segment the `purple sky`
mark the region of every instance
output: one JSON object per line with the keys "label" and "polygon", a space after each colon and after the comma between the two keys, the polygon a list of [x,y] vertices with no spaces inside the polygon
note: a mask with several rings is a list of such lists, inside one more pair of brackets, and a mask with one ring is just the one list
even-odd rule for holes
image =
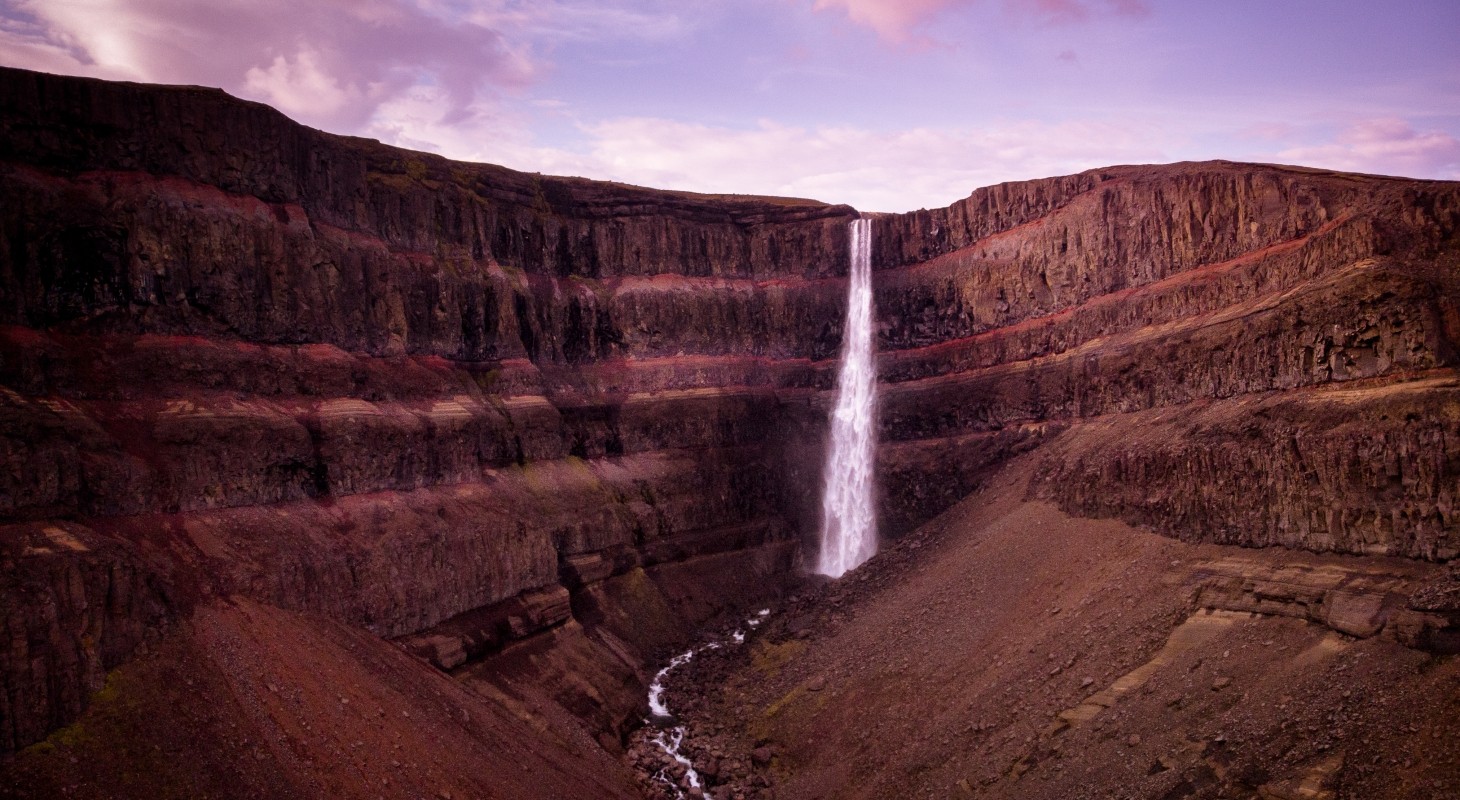
{"label": "purple sky", "polygon": [[1460,178],[1460,2],[1067,0],[0,0],[0,63],[46,71],[152,82],[205,84],[276,106],[295,119],[323,129],[525,170],[617,180],[663,188],[801,196],[886,211],[945,205],[979,186],[1115,164],[1218,158],[1288,163],[1417,177]]}

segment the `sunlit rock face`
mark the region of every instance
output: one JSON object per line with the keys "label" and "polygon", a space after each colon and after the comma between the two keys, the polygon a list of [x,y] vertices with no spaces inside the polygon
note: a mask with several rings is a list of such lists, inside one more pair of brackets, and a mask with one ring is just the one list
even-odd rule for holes
{"label": "sunlit rock face", "polygon": [[[828,424],[846,317],[850,208],[808,201],[668,192],[466,164],[300,127],[272,110],[208,90],[127,85],[0,69],[0,375],[6,468],[0,476],[5,617],[1,749],[18,750],[77,718],[106,677],[228,597],[314,615],[395,641],[438,670],[515,697],[525,681],[543,688],[526,700],[613,740],[640,715],[647,664],[719,612],[772,596],[814,565]],[[1030,491],[1073,514],[1123,518],[1186,539],[1445,560],[1457,554],[1454,453],[1459,451],[1457,185],[1218,162],[1118,168],[981,189],[949,208],[873,217],[869,226],[878,393],[876,483],[879,530],[896,538],[967,496],[1013,455],[1040,450]]]}

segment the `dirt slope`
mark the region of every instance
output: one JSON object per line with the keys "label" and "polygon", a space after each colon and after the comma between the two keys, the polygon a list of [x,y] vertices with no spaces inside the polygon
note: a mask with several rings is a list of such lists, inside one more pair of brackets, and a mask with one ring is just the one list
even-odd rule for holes
{"label": "dirt slope", "polygon": [[[794,601],[750,648],[700,662],[678,684],[673,706],[692,710],[702,764],[736,782],[715,797],[838,798],[964,797],[979,798],[1180,798],[1184,797],[1427,798],[1460,796],[1460,662],[1405,644],[1418,618],[1403,602],[1419,587],[1454,588],[1446,568],[1394,559],[1330,556],[1181,543],[1115,522],[1072,518],[1047,503],[1025,501],[1027,470],[1018,461],[985,492],[971,497],[844,580]],[[691,682],[725,686],[699,697],[684,696]]]}
{"label": "dirt slope", "polygon": [[153,798],[280,797],[489,798],[512,800],[535,798],[627,798],[637,796],[627,772],[571,721],[530,718],[504,698],[490,698],[469,689],[382,639],[319,617],[238,601],[211,603],[153,651],[113,673],[82,719],[5,762],[0,778],[0,797]]}

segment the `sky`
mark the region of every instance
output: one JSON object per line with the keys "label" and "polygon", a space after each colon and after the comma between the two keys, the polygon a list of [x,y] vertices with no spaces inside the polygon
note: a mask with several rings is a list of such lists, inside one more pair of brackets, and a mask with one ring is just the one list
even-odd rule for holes
{"label": "sky", "polygon": [[1217,159],[1293,164],[1422,178],[1460,179],[1460,0],[1290,0],[340,0],[0,0],[0,65],[121,80],[211,86],[274,106],[298,121],[325,130],[527,171],[590,177],[668,189],[806,197],[882,212],[944,206],[983,186],[1121,164]]}

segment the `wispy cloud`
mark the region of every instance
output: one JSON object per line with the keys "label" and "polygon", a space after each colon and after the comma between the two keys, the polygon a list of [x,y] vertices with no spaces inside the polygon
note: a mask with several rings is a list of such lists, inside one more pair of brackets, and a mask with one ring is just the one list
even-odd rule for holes
{"label": "wispy cloud", "polygon": [[16,0],[5,15],[6,64],[43,70],[155,82],[208,84],[275,105],[304,122],[337,130],[353,130],[367,123],[381,104],[418,85],[437,86],[448,95],[447,118],[464,119],[486,90],[524,86],[534,77],[535,65],[523,49],[508,42],[498,31],[467,19],[446,17],[406,0],[323,0],[302,3],[289,0],[216,0],[204,4],[190,0]]}
{"label": "wispy cloud", "polygon": [[917,39],[916,31],[938,15],[977,5],[999,3],[1012,17],[1032,19],[1044,23],[1063,24],[1083,22],[1097,15],[1108,14],[1142,16],[1150,12],[1144,0],[815,0],[814,8],[818,11],[839,11],[854,23],[870,28],[886,41],[902,43]]}
{"label": "wispy cloud", "polygon": [[606,2],[590,0],[480,0],[463,17],[487,28],[512,32],[523,37],[546,43],[567,42],[598,42],[609,40],[661,41],[685,36],[697,27],[698,13],[705,4],[702,0],[640,0],[636,2]]}
{"label": "wispy cloud", "polygon": [[[1247,49],[1257,11],[1235,15],[1168,5],[1153,15],[1141,0],[293,0],[0,0],[0,63],[45,71],[154,82],[208,84],[276,106],[306,124],[451,156],[519,168],[699,191],[799,195],[880,211],[946,204],[978,186],[1111,164],[1187,158],[1251,158],[1411,176],[1460,178],[1460,143],[1453,124],[1454,82],[1381,71],[1395,51],[1377,51],[1363,71],[1344,73],[1348,60],[1310,64],[1333,47]],[[937,34],[976,35],[978,25],[999,25],[978,45],[908,53]],[[1209,58],[1234,53],[1242,65],[1267,57],[1238,78],[1183,55],[1205,42]],[[847,57],[848,24],[897,46]],[[1385,11],[1358,23],[1364,35],[1395,14]],[[1418,30],[1444,31],[1448,12]],[[1426,69],[1445,74],[1450,62],[1429,58]],[[1179,59],[1139,44],[1166,43]],[[1355,119],[1335,134],[1327,119]],[[1444,48],[1410,48],[1423,56]]]}
{"label": "wispy cloud", "polygon": [[1357,121],[1351,124],[1334,137],[1331,142],[1285,149],[1275,155],[1281,161],[1344,170],[1406,176],[1433,176],[1460,180],[1460,139],[1443,131],[1418,131],[1406,120],[1392,117]]}
{"label": "wispy cloud", "polygon": [[732,192],[810,197],[831,202],[846,202],[865,210],[899,211],[948,203],[990,183],[1068,173],[1109,163],[1163,160],[1165,143],[1161,131],[1151,126],[1085,122],[1050,124],[1018,120],[978,129],[911,129],[887,132],[850,127],[803,128],[764,121],[752,129],[735,129],[649,118],[621,118],[584,126],[592,143],[578,164],[615,179],[646,185],[709,192]]}
{"label": "wispy cloud", "polygon": [[841,11],[854,23],[870,28],[883,38],[895,42],[906,41],[914,28],[950,6],[957,4],[960,0],[816,0],[814,7],[817,11]]}

